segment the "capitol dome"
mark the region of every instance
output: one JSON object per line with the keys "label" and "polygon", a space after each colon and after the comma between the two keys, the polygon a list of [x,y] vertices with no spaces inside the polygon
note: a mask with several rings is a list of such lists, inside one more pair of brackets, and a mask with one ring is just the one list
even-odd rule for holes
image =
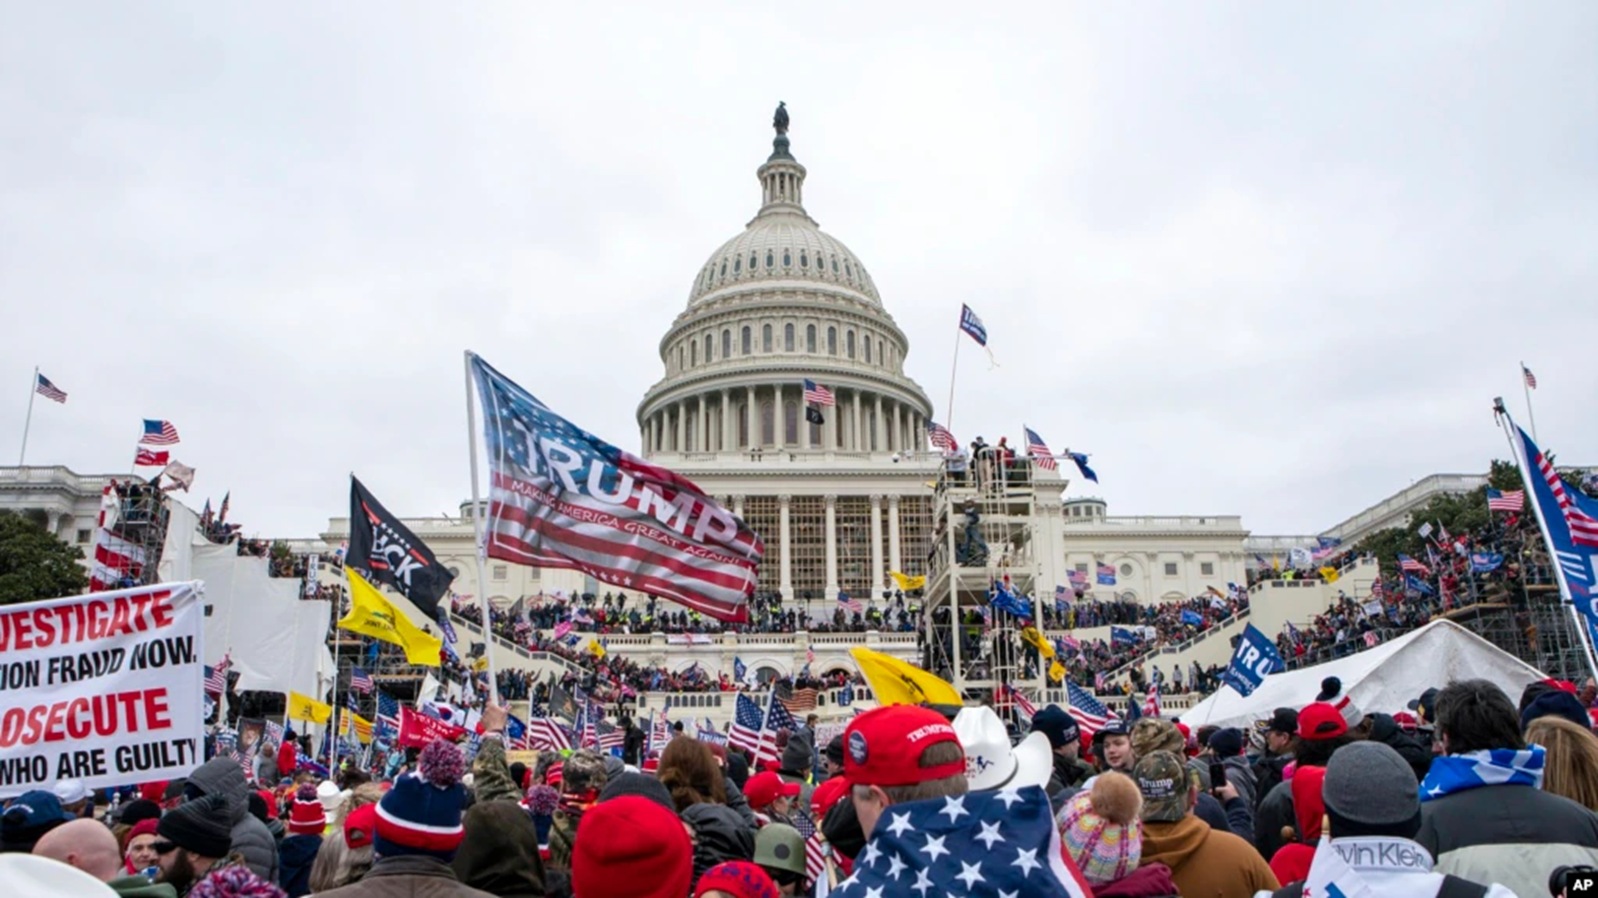
{"label": "capitol dome", "polygon": [[[677,316],[658,346],[666,374],[646,394],[637,411],[645,455],[687,455],[684,461],[735,460],[769,448],[794,453],[849,453],[854,457],[901,455],[924,448],[924,425],[933,410],[923,390],[902,371],[908,340],[884,307],[875,284],[860,258],[839,240],[821,231],[802,204],[806,169],[791,155],[785,108],[779,107],[772,152],[757,171],[762,203],[743,231],[721,245],[697,272],[685,310]],[[808,410],[803,385],[809,379],[831,392],[837,403]]]}

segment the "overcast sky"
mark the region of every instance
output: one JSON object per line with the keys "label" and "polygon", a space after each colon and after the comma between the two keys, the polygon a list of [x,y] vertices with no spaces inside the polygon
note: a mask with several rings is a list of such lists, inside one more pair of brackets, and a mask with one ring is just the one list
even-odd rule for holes
{"label": "overcast sky", "polygon": [[470,347],[579,424],[636,450],[635,404],[662,372],[657,346],[707,256],[754,215],[775,102],[787,101],[810,214],[865,261],[911,345],[907,368],[943,412],[958,308],[968,301],[987,322],[998,370],[964,346],[952,430],[964,441],[1035,428],[1055,447],[1091,452],[1103,485],[1068,492],[1106,497],[1114,514],[1239,514],[1256,534],[1320,531],[1429,473],[1481,471],[1507,448],[1488,411],[1495,394],[1522,411],[1521,358],[1541,381],[1534,398],[1541,438],[1568,463],[1598,462],[1598,296],[1598,3],[1000,5],[975,13],[969,4],[663,4],[395,3],[115,4],[2,0],[0,11],[0,289],[8,333],[0,368],[0,460],[15,459],[33,365],[70,393],[68,405],[36,404],[27,460],[93,473],[128,469],[141,416],[170,418],[183,435],[175,455],[200,471],[191,505],[232,489],[234,518],[259,535],[311,536],[346,509],[350,470],[402,515],[453,513],[469,491],[461,351]]}

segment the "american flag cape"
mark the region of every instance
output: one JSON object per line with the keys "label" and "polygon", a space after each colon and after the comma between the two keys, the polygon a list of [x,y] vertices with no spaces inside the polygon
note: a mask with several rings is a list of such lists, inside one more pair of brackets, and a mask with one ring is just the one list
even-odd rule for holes
{"label": "american flag cape", "polygon": [[121,538],[114,533],[120,514],[120,501],[113,482],[103,488],[94,556],[89,575],[91,592],[109,591],[121,588],[126,579],[142,580],[146,556],[145,550]]}
{"label": "american flag cape", "polygon": [[745,622],[764,547],[759,535],[686,478],[639,458],[574,425],[473,354],[469,356],[485,418],[483,423],[491,476],[486,554],[490,557],[531,566],[578,569],[605,583],[668,598],[723,621]]}
{"label": "american flag cape", "polygon": [[868,843],[856,858],[854,875],[831,894],[844,898],[951,894],[999,898],[1010,895],[1031,898],[1088,898],[1094,894],[1064,851],[1048,798],[1040,787],[1031,786],[1020,789],[972,793],[898,804],[885,810]]}
{"label": "american flag cape", "polygon": [[728,743],[731,747],[747,750],[753,755],[759,748],[764,717],[760,708],[746,693],[739,693],[736,700],[735,717],[728,732]]}

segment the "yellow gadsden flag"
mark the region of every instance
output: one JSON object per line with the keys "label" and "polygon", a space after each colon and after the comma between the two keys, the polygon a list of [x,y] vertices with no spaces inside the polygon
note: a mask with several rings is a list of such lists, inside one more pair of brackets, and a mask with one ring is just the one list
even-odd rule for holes
{"label": "yellow gadsden flag", "polygon": [[960,706],[963,702],[960,695],[949,683],[934,675],[894,657],[862,647],[854,647],[850,652],[862,674],[868,681],[880,706],[922,703]]}
{"label": "yellow gadsden flag", "polygon": [[345,571],[349,583],[352,603],[349,615],[337,622],[340,628],[402,646],[410,664],[440,667],[441,639],[428,634],[418,627],[402,612],[397,609],[374,587],[347,566]]}
{"label": "yellow gadsden flag", "polygon": [[1326,583],[1335,583],[1339,578],[1340,574],[1337,568],[1329,566],[1319,568],[1319,572]]}
{"label": "yellow gadsden flag", "polygon": [[925,575],[911,576],[895,571],[888,572],[900,590],[906,592],[925,588],[927,579]]}
{"label": "yellow gadsden flag", "polygon": [[1063,680],[1067,673],[1067,669],[1057,660],[1052,662],[1048,672],[1050,679],[1055,682]]}
{"label": "yellow gadsden flag", "polygon": [[596,639],[590,641],[586,647],[587,651],[597,659],[601,659],[605,657],[606,653],[606,649]]}
{"label": "yellow gadsden flag", "polygon": [[1046,659],[1054,657],[1055,651],[1046,638],[1033,626],[1022,627],[1019,635],[1023,641],[1037,649],[1041,658]]}
{"label": "yellow gadsden flag", "polygon": [[331,718],[332,709],[330,705],[296,692],[291,691],[288,696],[285,715],[287,719],[307,721],[317,724],[327,724]]}

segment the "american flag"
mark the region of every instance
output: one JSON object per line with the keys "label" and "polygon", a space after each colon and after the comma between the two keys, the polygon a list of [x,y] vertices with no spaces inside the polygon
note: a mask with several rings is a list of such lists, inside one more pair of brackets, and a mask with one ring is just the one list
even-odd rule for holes
{"label": "american flag", "polygon": [[782,729],[787,729],[791,732],[797,728],[797,723],[786,707],[778,700],[773,689],[769,701],[755,754],[755,761],[757,765],[764,761],[778,761],[781,754],[777,746],[777,732]]}
{"label": "american flag", "polygon": [[1009,684],[1002,684],[999,688],[1001,703],[1005,702],[1012,703],[1030,721],[1037,713],[1037,708],[1024,694]]}
{"label": "american flag", "polygon": [[625,746],[626,733],[618,727],[601,719],[596,721],[594,725],[597,731],[597,745],[603,751],[609,751],[613,749],[619,749]]}
{"label": "american flag", "polygon": [[91,593],[122,588],[127,580],[137,581],[142,579],[146,554],[144,548],[128,542],[111,532],[120,516],[120,502],[113,485],[108,484],[103,488],[94,558],[89,574]]}
{"label": "american flag", "polygon": [[376,694],[376,722],[379,735],[390,734],[397,736],[399,728],[400,707],[396,699],[378,690]]}
{"label": "american flag", "polygon": [[929,420],[926,426],[929,439],[933,447],[938,449],[947,454],[953,454],[957,452],[958,444],[951,432],[941,425]]}
{"label": "american flag", "polygon": [[814,688],[794,689],[790,697],[786,698],[779,697],[779,700],[791,715],[808,714],[815,711],[817,705],[818,691]]}
{"label": "american flag", "polygon": [[806,877],[814,881],[819,881],[825,870],[826,848],[823,838],[808,814],[803,811],[798,811],[791,815],[793,826],[805,840],[806,854]]}
{"label": "american flag", "polygon": [[671,728],[666,713],[666,707],[662,709],[654,718],[649,735],[645,754],[652,755],[663,751],[665,746],[671,740]]}
{"label": "american flag", "polygon": [[1522,365],[1523,375],[1527,386],[1533,389],[1537,388],[1537,381],[1535,376],[1523,363]]}
{"label": "american flag", "polygon": [[[763,541],[749,526],[711,499],[694,482],[627,452],[572,424],[477,357],[470,357],[482,407],[491,478],[486,556],[530,566],[577,569],[605,583],[667,598],[726,622],[748,621],[748,602],[764,552]],[[555,469],[545,462],[545,452],[560,453],[576,467]],[[570,470],[582,470],[587,476],[573,481]]]}
{"label": "american flag", "polygon": [[840,590],[838,594],[838,601],[846,610],[852,613],[863,613],[864,607],[861,602],[851,597],[845,592]]}
{"label": "american flag", "polygon": [[366,694],[374,691],[375,685],[371,676],[359,666],[352,666],[349,681],[349,689],[355,692]]}
{"label": "american flag", "polygon": [[1116,716],[1106,708],[1089,693],[1071,681],[1067,679],[1068,713],[1077,721],[1084,742],[1090,741],[1094,734]]}
{"label": "american flag", "polygon": [[1143,707],[1143,715],[1149,717],[1161,717],[1159,685],[1151,679],[1149,683]]}
{"label": "american flag", "polygon": [[1102,585],[1116,585],[1116,573],[1115,569],[1112,565],[1100,562],[1097,566],[1097,575],[1098,583]]}
{"label": "american flag", "polygon": [[1024,426],[1024,431],[1027,443],[1026,449],[1029,455],[1040,469],[1051,470],[1057,470],[1057,463],[1051,452],[1039,434],[1030,428]]}
{"label": "american flag", "polygon": [[739,693],[737,697],[734,720],[728,733],[728,742],[731,747],[743,749],[755,754],[759,747],[764,716],[760,708],[747,694]]}
{"label": "american flag", "polygon": [[519,750],[528,750],[534,747],[529,742],[529,732],[526,723],[512,714],[507,714],[505,734],[507,738],[507,748]]}
{"label": "american flag", "polygon": [[573,748],[572,733],[557,719],[549,717],[531,716],[527,722],[527,739],[532,748],[544,751],[565,751]]}
{"label": "american flag", "polygon": [[47,378],[41,374],[36,374],[36,392],[51,400],[64,404],[67,399],[67,393],[59,389]]}
{"label": "american flag", "polygon": [[835,406],[836,402],[834,393],[829,389],[806,378],[803,382],[803,401],[808,404],[813,404],[819,406]]}
{"label": "american flag", "polygon": [[231,665],[230,656],[224,655],[223,659],[214,667],[208,665],[204,667],[205,678],[204,683],[204,690],[207,694],[220,695],[226,691],[228,679],[227,675]]}
{"label": "american flag", "polygon": [[[1538,450],[1532,460],[1552,493],[1567,525],[1572,543],[1578,546],[1598,547],[1598,521],[1581,508],[1570,496],[1563,481],[1544,453]],[[1526,439],[1527,446],[1534,445]]]}
{"label": "american flag", "polygon": [[1432,570],[1425,564],[1404,554],[1398,554],[1397,558],[1402,571],[1408,573],[1420,573],[1429,576]]}
{"label": "american flag", "polygon": [[177,431],[170,421],[143,419],[143,434],[138,443],[149,445],[168,445],[175,444],[180,441]]}
{"label": "american flag", "polygon": [[1068,572],[1068,578],[1073,588],[1082,588],[1086,586],[1087,576],[1085,571],[1074,569]]}
{"label": "american flag", "polygon": [[240,760],[237,750],[237,737],[236,732],[229,730],[223,730],[216,733],[214,738],[213,757],[226,757],[236,761]]}
{"label": "american flag", "polygon": [[[136,451],[135,466],[158,467],[166,467],[170,462],[170,452],[163,450],[159,451],[138,447]],[[207,508],[210,503],[207,499]]]}
{"label": "american flag", "polygon": [[963,304],[960,321],[960,329],[973,338],[980,345],[987,346],[987,332],[981,320],[969,306]]}
{"label": "american flag", "polygon": [[1524,490],[1519,490],[1503,492],[1489,488],[1487,492],[1487,503],[1490,511],[1501,511],[1517,513],[1523,510],[1525,494]]}
{"label": "american flag", "polygon": [[856,858],[854,874],[836,893],[849,896],[901,896],[954,893],[988,896],[1026,895],[1030,898],[1087,898],[1093,894],[1074,862],[1064,851],[1048,797],[1041,787],[1032,786],[918,801],[888,808],[862,852]]}

